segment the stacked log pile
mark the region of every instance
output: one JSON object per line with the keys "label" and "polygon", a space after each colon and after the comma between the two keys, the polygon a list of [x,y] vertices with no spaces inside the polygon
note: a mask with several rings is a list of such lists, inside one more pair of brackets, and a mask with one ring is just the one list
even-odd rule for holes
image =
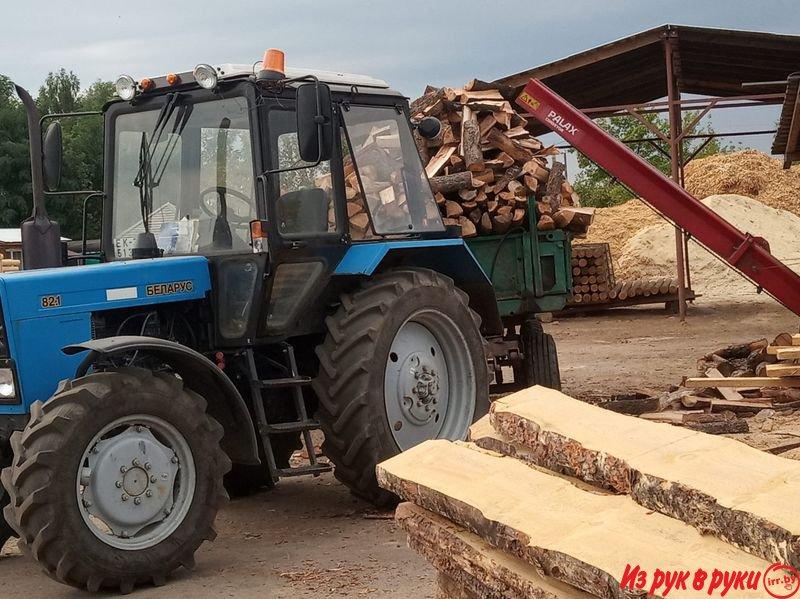
{"label": "stacked log pile", "polygon": [[614,285],[613,269],[611,265],[610,250],[608,244],[585,244],[573,246],[571,263],[573,279],[572,295],[568,298],[568,304],[593,303],[607,302]]}
{"label": "stacked log pile", "polygon": [[[800,567],[800,516],[793,504],[800,491],[800,463],[765,453],[726,438],[685,430],[616,413],[568,397],[556,391],[537,386],[494,401],[489,415],[471,427],[470,442],[428,441],[377,466],[379,483],[405,500],[395,516],[408,535],[410,546],[424,555],[439,573],[440,597],[571,597],[688,596],[698,590],[665,589],[665,581],[648,580],[646,588],[637,591],[629,569],[636,567],[645,572],[704,572],[725,571],[762,573],[774,562]],[[745,598],[764,595],[757,580],[753,587],[737,590]]]}
{"label": "stacked log pile", "polygon": [[445,225],[460,225],[462,236],[503,234],[515,228],[529,226],[529,197],[534,198],[536,226],[541,230],[566,229],[584,235],[593,218],[594,209],[580,207],[580,199],[564,176],[564,165],[557,162],[549,169],[547,157],[558,153],[554,147],[546,147],[528,131],[528,121],[514,109],[512,90],[497,89],[481,81],[473,80],[460,89],[427,87],[425,95],[410,104],[412,118],[437,117],[443,125],[439,135],[426,141],[415,131],[415,140]]}
{"label": "stacked log pile", "polygon": [[677,279],[670,277],[643,277],[641,278],[619,281],[610,289],[608,294],[610,299],[617,299],[621,300],[662,295],[673,295],[677,293],[678,289]]}
{"label": "stacked log pile", "polygon": [[1,252],[0,254],[0,272],[16,272],[20,270],[21,266],[21,261],[17,259],[9,259],[5,258]]}
{"label": "stacked log pile", "polygon": [[571,263],[573,279],[571,294],[567,301],[568,305],[602,304],[616,300],[620,302],[630,299],[652,297],[658,302],[657,296],[672,295],[677,294],[677,279],[669,277],[647,277],[615,281],[610,248],[607,243],[595,243],[593,244],[582,244],[573,246]]}

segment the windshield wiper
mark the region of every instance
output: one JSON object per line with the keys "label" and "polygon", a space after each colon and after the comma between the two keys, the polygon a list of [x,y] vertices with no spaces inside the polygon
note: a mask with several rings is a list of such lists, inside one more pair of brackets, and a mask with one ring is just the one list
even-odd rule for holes
{"label": "windshield wiper", "polygon": [[[156,148],[169,121],[179,101],[179,93],[171,93],[168,97],[157,118],[149,144],[145,132],[142,132],[142,138],[140,146],[138,172],[132,184],[139,189],[140,203],[140,209],[142,217],[143,232],[137,235],[132,252],[133,259],[158,257],[160,253],[155,237],[150,230],[149,223],[149,217],[152,212],[153,196],[153,191],[160,181],[154,181],[152,167],[152,150]],[[182,119],[181,131],[185,123],[186,119]]]}
{"label": "windshield wiper", "polygon": [[159,113],[152,133],[150,142],[148,143],[146,134],[143,130],[140,145],[138,171],[132,184],[139,189],[140,201],[140,210],[142,214],[144,232],[149,234],[149,215],[152,209],[153,187],[151,151],[159,142],[164,129],[176,106],[178,97],[177,92],[169,95],[166,102]]}
{"label": "windshield wiper", "polygon": [[179,138],[186,126],[193,109],[193,105],[180,105],[179,112],[171,131],[172,136],[153,170],[153,151],[159,144],[168,123],[179,104],[180,94],[174,93],[169,95],[167,101],[160,111],[148,144],[145,132],[142,132],[142,140],[140,146],[138,171],[133,183],[139,190],[143,226],[145,233],[149,233],[149,216],[152,212],[153,196],[153,190],[159,186],[172,156],[178,144]]}

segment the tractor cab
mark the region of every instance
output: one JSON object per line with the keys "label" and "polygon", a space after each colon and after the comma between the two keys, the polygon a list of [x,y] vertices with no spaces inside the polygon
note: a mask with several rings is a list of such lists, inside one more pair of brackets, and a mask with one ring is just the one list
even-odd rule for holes
{"label": "tractor cab", "polygon": [[[359,75],[291,70],[284,73],[281,53],[270,50],[259,72],[247,65],[197,66],[194,71],[138,80],[123,75],[116,83],[119,98],[105,109],[105,179],[100,259],[108,261],[200,255],[208,257],[216,284],[218,342],[238,345],[242,340],[277,336],[315,327],[314,319],[298,317],[315,299],[333,270],[352,244],[402,238],[442,237],[445,231],[414,142],[405,99],[381,80]],[[263,311],[252,298],[270,297]]]}

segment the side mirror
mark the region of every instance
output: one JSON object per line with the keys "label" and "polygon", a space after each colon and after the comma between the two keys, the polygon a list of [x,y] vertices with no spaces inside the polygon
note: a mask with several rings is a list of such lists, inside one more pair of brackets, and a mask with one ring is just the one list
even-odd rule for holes
{"label": "side mirror", "polygon": [[296,111],[297,117],[297,131],[300,157],[304,162],[318,163],[330,159],[332,148],[332,108],[330,88],[326,84],[316,83],[301,84],[297,89]]}
{"label": "side mirror", "polygon": [[442,126],[440,120],[434,117],[428,116],[420,120],[416,125],[417,130],[422,137],[426,139],[433,139],[440,133]]}
{"label": "side mirror", "polygon": [[62,165],[62,128],[60,122],[55,121],[48,126],[43,142],[42,157],[44,175],[44,180],[45,186],[48,191],[56,191],[60,185]]}

